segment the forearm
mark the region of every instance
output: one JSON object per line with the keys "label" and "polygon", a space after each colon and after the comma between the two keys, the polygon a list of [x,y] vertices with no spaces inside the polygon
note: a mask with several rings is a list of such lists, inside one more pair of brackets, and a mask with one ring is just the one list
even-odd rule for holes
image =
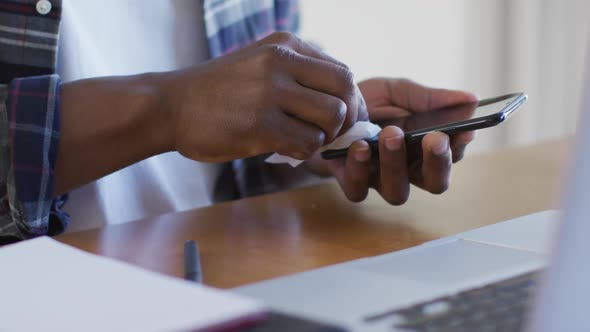
{"label": "forearm", "polygon": [[62,85],[60,93],[61,132],[55,173],[56,181],[55,194],[61,194],[144,159],[170,150],[172,145],[170,141],[170,117],[160,105],[160,96],[159,79],[161,74],[145,74],[136,76],[99,78],[72,82]]}

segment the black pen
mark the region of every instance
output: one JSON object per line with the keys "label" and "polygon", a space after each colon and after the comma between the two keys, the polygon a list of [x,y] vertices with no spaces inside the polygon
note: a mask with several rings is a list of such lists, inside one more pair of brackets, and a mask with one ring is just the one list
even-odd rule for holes
{"label": "black pen", "polygon": [[199,252],[198,247],[195,241],[191,240],[186,240],[184,246],[184,262],[185,274],[184,279],[192,281],[199,283],[203,282],[202,281],[202,277],[200,261]]}

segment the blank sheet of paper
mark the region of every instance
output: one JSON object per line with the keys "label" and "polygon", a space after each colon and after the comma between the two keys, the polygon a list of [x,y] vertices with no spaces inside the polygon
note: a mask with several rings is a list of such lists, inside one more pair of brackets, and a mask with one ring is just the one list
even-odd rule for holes
{"label": "blank sheet of paper", "polygon": [[146,271],[121,262],[90,254],[60,243],[47,237],[43,237],[0,248],[0,331],[173,331],[200,330],[240,321],[254,319],[264,314],[264,308],[252,300],[200,285]]}

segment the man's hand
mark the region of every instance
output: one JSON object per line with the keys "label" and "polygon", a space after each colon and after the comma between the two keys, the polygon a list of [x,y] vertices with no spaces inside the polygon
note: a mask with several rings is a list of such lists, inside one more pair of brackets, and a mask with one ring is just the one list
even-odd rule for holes
{"label": "man's hand", "polygon": [[56,166],[56,194],[63,193],[151,156],[177,150],[185,156],[199,161],[220,162],[271,152],[277,152],[303,160],[358,120],[368,118],[362,97],[350,71],[346,66],[288,33],[276,33],[260,41],[226,56],[184,70],[165,73],[150,73],[133,76],[96,78],[62,84],[60,92],[61,133]]}
{"label": "man's hand", "polygon": [[258,42],[229,55],[184,71],[170,73],[164,84],[165,89],[163,108],[170,111],[176,121],[172,126],[172,148],[192,159],[211,162],[227,161],[272,152],[276,152],[300,159],[307,159],[316,152],[319,147],[331,141],[360,118],[367,118],[362,99],[349,68],[288,33],[276,33]]}
{"label": "man's hand", "polygon": [[[379,136],[379,159],[372,158],[369,145],[364,141],[357,141],[350,148],[347,157],[337,160],[321,160],[317,157],[309,163],[312,169],[322,169],[335,176],[347,197],[352,201],[361,201],[365,199],[370,187],[375,188],[387,202],[396,205],[404,204],[409,197],[410,183],[435,194],[443,193],[449,187],[451,164],[458,161],[462,158],[466,145],[474,139],[474,132],[466,132],[449,137],[445,134],[437,132],[425,136],[422,141],[422,160],[408,166],[403,129],[394,126],[384,127]],[[464,92],[428,88],[407,80],[399,79],[372,79],[359,83],[359,87],[364,97],[371,121],[381,121],[418,112],[428,112],[448,106],[477,101],[476,95]]]}

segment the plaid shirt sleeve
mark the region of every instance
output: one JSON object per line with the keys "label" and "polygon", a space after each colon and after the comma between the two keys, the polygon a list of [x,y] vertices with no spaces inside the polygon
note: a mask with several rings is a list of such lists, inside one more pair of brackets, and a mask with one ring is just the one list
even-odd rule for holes
{"label": "plaid shirt sleeve", "polygon": [[55,187],[54,173],[59,137],[59,78],[56,74],[16,79],[9,85],[4,87],[4,101],[0,105],[0,243],[6,243],[46,234],[52,235],[62,232],[68,224],[68,216],[60,210],[65,201],[64,196],[54,200],[53,194]]}
{"label": "plaid shirt sleeve", "polygon": [[66,197],[54,198],[54,167],[56,159],[59,135],[59,77],[54,75],[61,13],[61,0],[50,0],[50,12],[43,13],[36,8],[37,0],[0,0],[0,245],[41,235],[52,235],[63,231],[68,221],[68,216],[60,211]]}

